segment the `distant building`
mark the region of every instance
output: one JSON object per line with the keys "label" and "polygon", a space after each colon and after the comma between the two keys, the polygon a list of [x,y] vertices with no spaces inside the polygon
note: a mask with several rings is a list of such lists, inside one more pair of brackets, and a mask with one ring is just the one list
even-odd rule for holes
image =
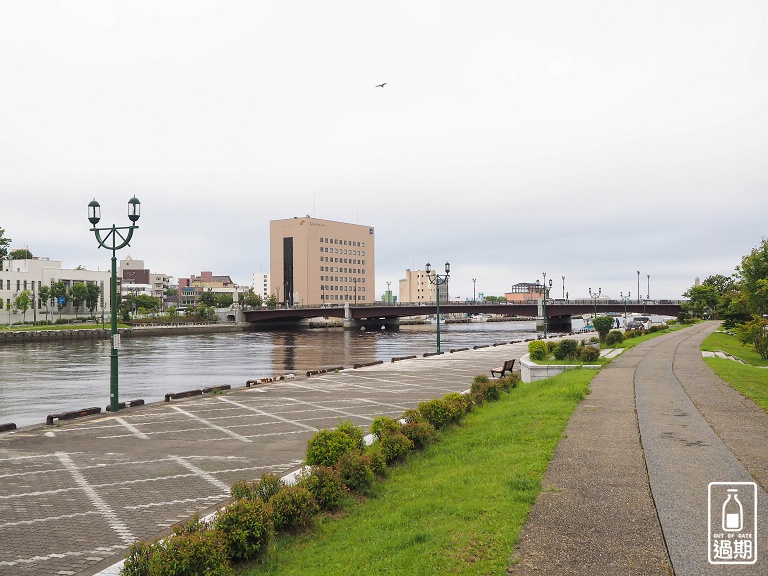
{"label": "distant building", "polygon": [[[143,260],[136,260],[129,256],[120,261],[118,272],[118,276],[121,294],[138,293],[146,294],[155,298],[164,306],[166,303],[166,294],[170,286],[170,278],[167,274],[153,273],[147,269]],[[123,285],[139,285],[150,286],[149,292],[144,289],[139,290],[135,288],[128,289],[124,289]]]}
{"label": "distant building", "polygon": [[[533,283],[527,283],[524,282],[513,285],[510,292],[505,293],[506,300],[510,302],[521,302],[534,301],[542,298],[542,291],[541,284]],[[547,297],[549,297],[551,288],[547,287]]]}
{"label": "distant building", "polygon": [[271,290],[270,273],[254,273],[252,276],[252,286],[254,293],[262,298],[262,301],[266,301],[273,292]]}
{"label": "distant building", "polygon": [[180,278],[178,282],[178,290],[179,304],[184,307],[197,305],[200,301],[201,293],[209,291],[216,295],[228,294],[232,296],[234,302],[238,302],[238,294],[244,290],[235,284],[229,275],[214,275],[209,271],[202,271],[200,276],[191,275],[189,278]]}
{"label": "distant building", "polygon": [[291,305],[311,305],[353,303],[371,303],[375,301],[375,236],[373,227],[312,218],[306,217],[270,221],[270,293],[276,295],[279,302]]}
{"label": "distant building", "polygon": [[[399,280],[399,302],[406,303],[435,302],[437,298],[437,292],[436,285],[431,282],[425,270],[413,270],[407,269],[405,278]],[[446,303],[449,301],[449,284],[441,284],[440,289],[440,303]]]}
{"label": "distant building", "polygon": [[[7,259],[0,260],[0,299],[2,303],[3,313],[9,313],[8,322],[39,320],[45,317],[52,319],[48,312],[69,316],[89,313],[83,306],[76,310],[69,301],[59,312],[57,304],[53,301],[43,302],[39,297],[40,288],[44,285],[51,286],[56,282],[62,281],[68,293],[75,283],[98,284],[101,294],[94,313],[110,310],[110,287],[111,271],[91,271],[83,269],[62,269],[60,261],[34,257],[30,259],[13,260]],[[29,291],[34,305],[24,314],[15,311],[15,299],[25,290]]]}

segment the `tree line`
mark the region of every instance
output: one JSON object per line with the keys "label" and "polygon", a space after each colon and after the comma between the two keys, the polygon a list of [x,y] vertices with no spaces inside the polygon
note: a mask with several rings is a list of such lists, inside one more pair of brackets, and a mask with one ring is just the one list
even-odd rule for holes
{"label": "tree line", "polygon": [[742,257],[741,262],[730,277],[718,274],[707,277],[701,284],[693,286],[682,295],[689,300],[684,306],[684,313],[697,318],[709,318],[723,320],[723,327],[734,332],[743,343],[753,345],[762,358],[768,358],[768,239],[763,238],[762,242],[748,254]]}

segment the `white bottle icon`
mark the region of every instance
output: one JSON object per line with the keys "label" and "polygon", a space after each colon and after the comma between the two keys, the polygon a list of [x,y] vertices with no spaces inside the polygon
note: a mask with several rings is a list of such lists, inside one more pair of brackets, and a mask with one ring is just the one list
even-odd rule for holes
{"label": "white bottle icon", "polygon": [[743,508],[741,503],[738,498],[738,489],[727,489],[728,496],[723,505],[722,510],[722,525],[723,531],[730,532],[740,532],[743,528]]}

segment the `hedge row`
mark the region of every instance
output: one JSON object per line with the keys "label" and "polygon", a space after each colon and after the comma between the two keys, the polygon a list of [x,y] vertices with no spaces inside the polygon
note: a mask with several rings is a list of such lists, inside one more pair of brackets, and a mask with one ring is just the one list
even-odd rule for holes
{"label": "hedge row", "polygon": [[218,511],[208,523],[196,516],[189,522],[175,527],[169,537],[153,543],[136,543],[131,547],[121,572],[121,576],[233,576],[235,564],[256,560],[265,553],[271,536],[277,532],[297,532],[309,526],[317,513],[337,511],[350,491],[366,492],[376,478],[386,476],[387,466],[402,460],[410,451],[423,448],[437,440],[437,431],[461,420],[467,413],[485,402],[499,399],[501,393],[517,386],[519,374],[492,381],[485,376],[476,376],[467,394],[450,393],[441,398],[420,403],[417,409],[406,410],[400,419],[380,417],[373,420],[370,430],[379,441],[365,447],[363,430],[346,420],[336,428],[320,430],[308,442],[305,462],[307,466],[294,485],[287,485],[275,474],[265,472],[257,482],[238,481],[230,489],[231,503]]}

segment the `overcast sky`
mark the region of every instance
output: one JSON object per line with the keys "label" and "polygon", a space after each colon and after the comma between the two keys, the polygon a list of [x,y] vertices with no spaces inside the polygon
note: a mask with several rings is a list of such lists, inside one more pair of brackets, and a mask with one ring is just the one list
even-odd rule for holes
{"label": "overcast sky", "polygon": [[654,298],[677,298],[700,276],[727,274],[768,234],[768,1],[489,1],[485,2],[373,1],[79,1],[57,2],[0,0],[0,225],[16,247],[62,262],[66,268],[108,269],[110,253],[98,247],[87,219],[86,204],[96,197],[102,208],[102,225],[127,225],[127,201],[135,194],[143,212],[131,247],[120,251],[178,279],[209,270],[248,285],[254,272],[269,271],[269,220],[306,215],[375,227],[377,298],[410,270],[451,261],[451,296],[472,297],[474,277],[477,291],[500,296],[515,283],[554,278],[553,296],[561,297],[563,275],[569,297],[587,297],[589,287],[615,297],[640,289]]}

